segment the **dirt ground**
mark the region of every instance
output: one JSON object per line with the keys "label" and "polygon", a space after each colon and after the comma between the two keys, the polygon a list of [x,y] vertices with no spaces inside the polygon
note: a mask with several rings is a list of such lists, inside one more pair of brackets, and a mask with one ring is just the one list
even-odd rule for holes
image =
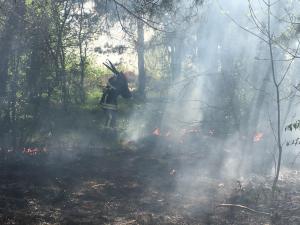
{"label": "dirt ground", "polygon": [[[270,204],[270,192],[271,178],[251,177],[244,181],[234,180],[225,180],[201,171],[196,171],[188,180],[182,170],[182,164],[187,164],[191,172],[194,164],[205,161],[205,152],[201,151],[178,154],[171,154],[172,149],[158,144],[157,136],[141,144],[133,143],[124,143],[114,147],[96,147],[84,149],[70,149],[63,154],[61,149],[53,149],[35,154],[26,154],[22,152],[8,152],[3,149],[1,154],[0,191],[0,224],[45,225],[99,225],[103,224],[126,225],[176,224],[201,225],[217,224],[224,225],[228,224],[244,225],[269,224],[300,225],[300,173],[291,170],[281,177],[279,185],[280,190],[274,203]],[[252,208],[255,212],[237,207],[220,206],[224,203],[239,204]]]}

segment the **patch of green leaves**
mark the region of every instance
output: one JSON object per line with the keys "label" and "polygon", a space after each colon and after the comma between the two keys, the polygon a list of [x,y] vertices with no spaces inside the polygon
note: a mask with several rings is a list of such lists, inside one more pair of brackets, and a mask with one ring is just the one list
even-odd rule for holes
{"label": "patch of green leaves", "polygon": [[290,124],[285,127],[285,131],[294,131],[300,129],[300,120],[299,120],[295,122]]}

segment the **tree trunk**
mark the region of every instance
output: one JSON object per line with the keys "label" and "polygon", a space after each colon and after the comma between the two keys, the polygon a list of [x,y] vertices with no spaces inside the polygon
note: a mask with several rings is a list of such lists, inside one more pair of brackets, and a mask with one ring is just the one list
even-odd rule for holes
{"label": "tree trunk", "polygon": [[145,49],[144,48],[144,25],[142,21],[138,21],[138,31],[137,29],[138,37],[137,44],[138,62],[138,70],[139,74],[138,81],[139,79],[138,91],[141,98],[145,97],[146,76],[145,73],[144,54]]}
{"label": "tree trunk", "polygon": [[[8,75],[8,71],[9,65],[8,67],[9,62],[10,48],[11,38],[4,37],[6,38],[2,38],[0,42],[1,42],[2,46],[0,46],[0,57],[1,55],[0,62],[0,97],[4,97],[6,96],[7,86]],[[7,34],[7,31],[4,31],[5,34]],[[7,36],[9,35],[4,35]]]}
{"label": "tree trunk", "polygon": [[171,37],[171,41],[173,39],[171,47],[171,71],[172,79],[175,80],[180,77],[181,72],[182,68],[182,59],[183,41],[183,36],[180,34],[177,33],[173,36],[175,37]]}
{"label": "tree trunk", "polygon": [[85,92],[84,88],[85,70],[86,58],[86,54],[87,46],[83,47],[84,41],[82,35],[83,25],[84,7],[84,0],[81,0],[80,5],[80,13],[79,26],[79,30],[78,39],[79,43],[80,61],[80,89],[79,91],[81,104],[85,102]]}
{"label": "tree trunk", "polygon": [[[4,114],[3,118],[5,118],[1,125],[6,124],[8,125],[8,129],[2,131],[7,132],[11,131],[10,135],[12,142],[10,143],[15,149],[17,144],[17,131],[16,127],[17,117],[18,117],[16,108],[17,98],[17,85],[18,79],[19,57],[16,57],[18,52],[19,45],[21,44],[21,41],[16,39],[16,36],[21,37],[24,31],[23,17],[24,17],[26,8],[25,4],[25,0],[21,0],[19,1],[15,1],[10,3],[12,7],[10,12],[8,12],[8,18],[5,24],[0,41],[0,97],[4,97],[7,101],[7,105],[4,110]],[[6,86],[10,85],[9,90]],[[12,76],[8,75],[12,74]]]}
{"label": "tree trunk", "polygon": [[16,149],[17,147],[17,109],[16,111],[17,95],[18,84],[19,74],[18,76],[19,70],[19,57],[17,52],[16,52],[12,60],[12,66],[13,78],[10,85],[10,91],[11,89],[10,98],[10,115],[11,115],[10,119],[12,135],[12,143],[13,149]]}
{"label": "tree trunk", "polygon": [[[15,35],[15,31],[17,23],[17,19],[13,12],[9,12],[8,18],[4,26],[4,29],[1,35],[0,42],[0,97],[4,97],[6,96],[7,88],[8,76],[9,64],[9,60],[11,52],[11,47],[14,35]],[[15,7],[11,10],[15,10],[16,6]]]}
{"label": "tree trunk", "polygon": [[280,90],[280,83],[277,82],[274,62],[273,51],[273,38],[271,34],[270,26],[271,16],[271,10],[270,12],[271,5],[270,0],[268,0],[268,41],[270,57],[272,72],[273,85],[274,85],[276,93],[276,99],[277,119],[276,123],[277,127],[277,140],[278,154],[277,165],[276,169],[275,176],[272,187],[272,196],[274,197],[275,192],[277,187],[277,184],[279,177],[281,167],[282,153],[283,147],[282,149],[281,134],[281,111]]}

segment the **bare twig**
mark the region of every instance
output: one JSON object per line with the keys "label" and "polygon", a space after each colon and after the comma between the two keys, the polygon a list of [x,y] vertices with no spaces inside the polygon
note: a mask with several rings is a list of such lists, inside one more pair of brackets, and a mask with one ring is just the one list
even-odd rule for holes
{"label": "bare twig", "polygon": [[114,3],[122,8],[129,14],[137,19],[141,21],[153,29],[159,31],[167,33],[172,33],[172,32],[164,30],[165,29],[161,29],[151,24],[152,23],[159,24],[157,23],[156,22],[147,20],[141,17],[135,13],[133,12],[124,5],[119,2],[115,0],[113,0]]}
{"label": "bare twig", "polygon": [[[295,58],[296,57],[292,57],[289,59],[275,59],[272,61],[281,62],[290,62],[294,60]],[[255,60],[262,61],[269,61],[272,59],[268,58],[261,58],[255,57]]]}
{"label": "bare twig", "polygon": [[123,31],[127,34],[132,37],[134,37],[134,34],[131,32],[127,30],[127,29],[123,24],[121,20],[119,12],[118,5],[115,3],[116,10],[120,26],[121,26]]}
{"label": "bare twig", "polygon": [[291,67],[291,66],[295,59],[296,54],[297,55],[299,50],[300,42],[298,42],[297,48],[295,54],[294,58],[293,56],[292,59],[291,61],[290,61],[288,66],[284,74],[281,79],[278,83],[278,86],[280,86],[288,73]]}
{"label": "bare twig", "polygon": [[219,2],[218,3],[218,4],[220,8],[229,19],[240,28],[245,31],[249,33],[258,38],[265,43],[267,43],[268,45],[268,41],[259,35],[252,31],[241,25],[233,18],[227,13],[225,11],[222,6],[221,6]]}
{"label": "bare twig", "polygon": [[267,212],[258,211],[242,205],[236,204],[220,204],[216,206],[219,207],[229,207],[238,208],[244,210],[250,211],[250,212],[264,215],[271,216],[272,216],[272,214]]}
{"label": "bare twig", "polygon": [[[270,153],[272,154],[273,160],[274,161],[274,173],[276,173],[276,170],[277,170],[277,160],[276,160],[276,151],[275,150],[273,152]],[[274,148],[275,149],[275,148]]]}
{"label": "bare twig", "polygon": [[261,33],[266,36],[266,32],[267,31],[263,30],[264,29],[264,25],[263,24],[257,17],[253,9],[251,2],[250,1],[252,0],[248,0],[248,5],[250,13],[252,20],[257,28],[258,28]]}
{"label": "bare twig", "polygon": [[255,86],[247,79],[245,79],[245,81],[250,87],[251,88],[257,91],[264,93],[265,95],[270,97],[273,98],[272,95],[265,90],[259,88]]}
{"label": "bare twig", "polygon": [[[284,46],[280,43],[274,38],[274,35],[270,35],[270,38],[268,34],[267,33],[266,39],[258,34],[243,26],[239,23],[232,17],[227,13],[225,11],[218,1],[218,4],[220,8],[229,19],[241,29],[249,33],[258,38],[265,43],[269,45],[269,42],[273,43],[280,49],[291,56],[292,58],[297,59],[295,58],[300,58],[300,55],[297,55],[294,51],[293,53],[293,49],[288,48]],[[259,25],[258,27],[256,23],[255,25],[256,27],[263,35],[264,33],[261,29]],[[269,4],[265,1],[263,1],[266,6],[271,7],[274,3],[273,4]]]}
{"label": "bare twig", "polygon": [[277,141],[278,143],[276,133],[272,123],[271,118],[269,111],[268,112],[268,117],[271,129],[273,133],[274,138],[277,144]]}
{"label": "bare twig", "polygon": [[292,90],[288,95],[280,99],[280,101],[284,101],[285,100],[290,99],[290,98],[295,96],[295,94]]}
{"label": "bare twig", "polygon": [[128,225],[136,223],[136,220],[132,220],[122,223],[118,224],[120,225]]}
{"label": "bare twig", "polygon": [[296,85],[292,86],[298,91],[300,91],[300,85],[294,86]]}

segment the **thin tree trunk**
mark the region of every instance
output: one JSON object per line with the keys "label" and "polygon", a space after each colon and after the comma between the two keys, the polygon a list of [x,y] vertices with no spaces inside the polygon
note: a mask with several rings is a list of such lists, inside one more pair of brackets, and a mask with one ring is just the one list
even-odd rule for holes
{"label": "thin tree trunk", "polygon": [[80,5],[80,10],[79,27],[79,31],[78,38],[79,44],[80,62],[80,89],[79,91],[81,104],[85,102],[85,92],[84,88],[85,72],[86,57],[86,53],[87,47],[83,48],[84,41],[82,37],[83,24],[84,8],[84,0],[81,0]]}
{"label": "thin tree trunk", "polygon": [[10,39],[12,38],[4,38],[1,40],[2,46],[0,46],[0,53],[1,57],[0,62],[0,97],[2,97],[6,96],[7,87],[8,73],[9,65],[8,67],[9,62],[10,48]]}
{"label": "thin tree trunk", "polygon": [[[18,55],[19,54],[18,50],[21,43],[20,41],[16,39],[16,36],[21,37],[24,30],[24,27],[22,18],[24,17],[26,9],[25,0],[21,0],[19,1],[15,1],[11,3],[13,7],[11,10],[13,10],[9,15],[3,35],[0,41],[1,41],[0,53],[1,57],[0,62],[0,97],[7,97],[8,102],[6,111],[7,115],[3,116],[9,120],[9,129],[12,133],[10,134],[12,142],[10,143],[14,149],[17,147],[17,120],[18,116],[16,107],[17,105],[17,85],[18,81],[19,65],[20,59]],[[11,85],[9,89],[7,89],[7,85]],[[19,17],[15,17],[17,13]],[[10,73],[12,76],[10,77]]]}
{"label": "thin tree trunk", "polygon": [[280,86],[276,80],[276,75],[274,61],[273,53],[272,38],[271,33],[270,18],[271,14],[270,7],[271,7],[270,0],[268,0],[268,41],[270,57],[271,61],[272,75],[273,82],[276,92],[276,98],[277,118],[277,140],[278,153],[277,166],[275,176],[272,187],[273,198],[276,190],[278,180],[280,172],[281,166],[282,153],[281,132],[281,112],[280,91]]}
{"label": "thin tree trunk", "polygon": [[61,47],[60,58],[61,64],[61,68],[60,72],[62,80],[62,99],[63,105],[65,109],[67,108],[68,100],[69,99],[67,83],[67,75],[65,67],[65,53],[62,45]]}
{"label": "thin tree trunk", "polygon": [[138,60],[138,68],[139,76],[138,78],[139,82],[138,91],[140,95],[142,98],[145,97],[145,93],[146,79],[145,71],[144,54],[144,50],[145,52],[144,45],[144,26],[143,22],[139,21],[138,22],[137,26],[138,28],[137,32],[138,34],[137,46]]}
{"label": "thin tree trunk", "polygon": [[171,48],[171,69],[172,79],[175,80],[180,76],[182,68],[182,56],[183,42],[183,38],[181,34],[176,33],[174,36],[173,38],[172,36],[173,42]]}
{"label": "thin tree trunk", "polygon": [[16,108],[17,98],[17,85],[19,77],[18,75],[19,59],[17,55],[19,54],[17,53],[14,54],[12,61],[12,65],[13,79],[12,79],[10,87],[11,91],[10,106],[11,115],[10,122],[11,120],[12,138],[12,143],[13,149],[16,149],[17,147],[17,112]]}
{"label": "thin tree trunk", "polygon": [[[13,12],[9,12],[8,18],[4,26],[4,29],[1,35],[0,42],[0,97],[4,97],[6,96],[7,88],[8,76],[9,64],[9,60],[11,52],[11,48],[13,40],[15,34],[15,30],[17,25],[17,19]],[[13,9],[10,10],[17,10],[17,6],[15,5]]]}

